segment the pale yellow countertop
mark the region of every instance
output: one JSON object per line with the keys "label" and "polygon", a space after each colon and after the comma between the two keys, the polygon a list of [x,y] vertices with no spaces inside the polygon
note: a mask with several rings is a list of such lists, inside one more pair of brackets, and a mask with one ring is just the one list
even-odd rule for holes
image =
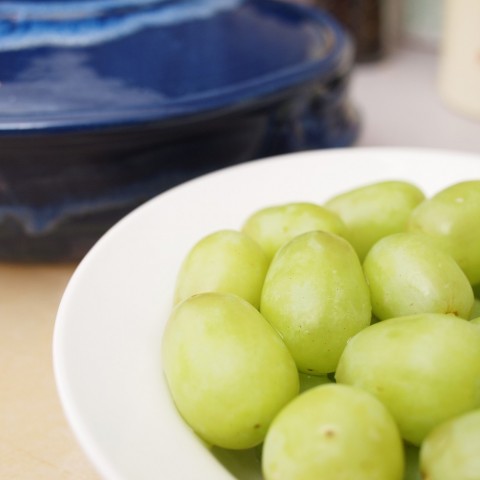
{"label": "pale yellow countertop", "polygon": [[76,265],[28,265],[0,264],[0,480],[100,480],[77,443],[67,423],[60,404],[55,385],[52,362],[52,337],[57,309],[63,292]]}

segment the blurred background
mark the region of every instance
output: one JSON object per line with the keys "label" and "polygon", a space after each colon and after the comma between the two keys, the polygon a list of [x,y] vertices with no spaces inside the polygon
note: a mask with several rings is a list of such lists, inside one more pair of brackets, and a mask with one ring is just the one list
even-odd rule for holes
{"label": "blurred background", "polygon": [[56,312],[62,293],[77,264],[100,236],[122,217],[157,194],[206,172],[268,156],[314,149],[382,146],[432,148],[480,153],[480,2],[476,0],[129,0],[56,1],[0,1],[0,392],[0,479],[49,479],[98,480],[96,475],[70,433],[57,398],[51,364],[51,342]]}

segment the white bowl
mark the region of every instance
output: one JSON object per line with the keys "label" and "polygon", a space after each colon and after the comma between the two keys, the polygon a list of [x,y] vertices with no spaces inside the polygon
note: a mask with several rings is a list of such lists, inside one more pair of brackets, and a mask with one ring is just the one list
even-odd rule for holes
{"label": "white bowl", "polygon": [[108,231],[85,257],[72,277],[61,302],[54,332],[54,365],[57,384],[64,411],[79,442],[100,474],[107,480],[225,480],[235,478],[261,478],[257,457],[254,453],[234,454],[220,461],[208,451],[181,419],[172,402],[163,376],[160,349],[162,331],[170,311],[175,278],[181,261],[192,245],[204,235],[220,228],[239,228],[248,215],[258,208],[271,204],[300,200],[321,203],[332,195],[356,186],[385,179],[402,179],[416,183],[429,195],[454,182],[480,177],[480,156],[442,151],[379,148],[375,149],[346,149],[306,152],[256,161],[219,171],[186,183],[158,196],[132,212]]}

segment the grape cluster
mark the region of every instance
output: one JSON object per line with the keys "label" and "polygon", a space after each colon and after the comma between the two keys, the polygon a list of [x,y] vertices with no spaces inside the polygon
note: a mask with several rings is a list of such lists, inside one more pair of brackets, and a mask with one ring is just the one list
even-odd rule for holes
{"label": "grape cluster", "polygon": [[480,480],[480,272],[480,179],[456,183],[427,198],[419,187],[402,180],[388,180],[345,191],[320,205],[306,202],[269,206],[254,212],[238,230],[220,230],[199,240],[186,256],[177,277],[174,304],[163,335],[162,354],[165,375],[173,399],[180,414],[206,444],[227,449],[261,448],[262,473],[266,480],[314,480],[319,479],[402,480],[408,471],[407,452],[416,448],[422,478],[430,480]]}

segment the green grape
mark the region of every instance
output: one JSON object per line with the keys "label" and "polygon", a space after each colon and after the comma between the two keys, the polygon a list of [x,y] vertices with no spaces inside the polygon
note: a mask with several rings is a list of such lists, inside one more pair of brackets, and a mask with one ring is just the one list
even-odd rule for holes
{"label": "green grape", "polygon": [[470,320],[470,323],[477,325],[480,325],[480,316],[479,316],[477,317],[476,317]]}
{"label": "green grape", "polygon": [[322,230],[345,236],[347,228],[337,214],[319,205],[305,202],[299,202],[267,207],[253,213],[244,223],[242,231],[250,236],[263,248],[270,260],[281,246],[298,235],[309,231]]}
{"label": "green grape", "polygon": [[332,233],[318,231],[305,233],[296,237],[281,248],[272,261],[266,276],[262,293],[260,311],[280,334],[294,357],[299,371],[309,374],[324,374],[334,371],[343,348],[350,337],[371,323],[371,310],[369,293],[360,262],[352,246],[344,239]]}
{"label": "green grape", "polygon": [[260,246],[244,233],[232,230],[221,230],[208,235],[195,244],[186,257],[178,275],[175,292],[174,302],[177,303],[195,294],[207,292],[219,292],[237,294],[258,309],[260,300],[262,286],[268,267],[269,261]]}
{"label": "green grape", "polygon": [[451,313],[468,320],[474,301],[472,288],[466,276],[453,258],[443,250],[437,247],[427,235],[407,232],[394,234],[383,238],[374,245],[365,259],[363,266],[366,278],[370,289],[373,313],[379,320],[418,313]]}
{"label": "green grape", "polygon": [[192,296],[175,307],[167,323],[163,338],[162,355],[164,369],[170,392],[179,412],[195,432],[208,443],[227,449],[244,449],[253,447],[261,443],[271,422],[281,408],[299,393],[299,379],[295,364],[288,350],[276,332],[252,305],[235,295],[218,293],[205,293]]}
{"label": "green grape", "polygon": [[422,444],[420,451],[420,467],[424,480],[480,480],[480,410],[474,410],[444,423],[435,428],[426,438]]}
{"label": "green grape", "polygon": [[360,332],[349,341],[340,359],[336,373],[336,382],[362,388],[377,396],[392,413],[405,440],[418,446],[429,432],[439,424],[455,416],[480,407],[480,329],[470,322],[452,315],[440,314],[420,314],[386,320],[370,326]]}
{"label": "green grape", "polygon": [[316,480],[320,479],[337,480],[402,480],[404,470],[404,454],[402,441],[397,427],[390,413],[375,397],[359,389],[337,384],[329,384],[316,387],[298,396],[283,409],[274,420],[268,432],[264,443],[262,459],[262,469],[266,480]]}
{"label": "green grape", "polygon": [[406,230],[408,219],[413,209],[425,199],[425,195],[419,188],[412,184],[404,181],[384,181],[363,186],[340,194],[332,198],[325,203],[326,207],[337,213],[347,226],[348,231],[347,238],[354,247],[362,261],[372,245],[385,236]]}
{"label": "green grape", "polygon": [[480,283],[480,189],[480,180],[462,182],[449,186],[423,202],[415,208],[410,217],[408,229],[415,232],[423,232],[429,234],[437,241],[439,245],[452,255],[466,274],[472,284]]}

